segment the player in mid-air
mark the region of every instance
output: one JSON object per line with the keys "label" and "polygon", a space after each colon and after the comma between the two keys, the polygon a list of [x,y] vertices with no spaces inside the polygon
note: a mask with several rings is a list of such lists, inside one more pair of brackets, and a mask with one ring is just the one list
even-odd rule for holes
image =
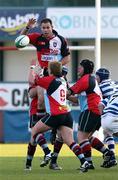
{"label": "player in mid-air", "polygon": [[31,44],[36,47],[37,53],[37,57],[39,64],[42,67],[40,68],[44,68],[45,72],[45,75],[49,73],[47,72],[48,64],[48,63],[52,61],[56,60],[62,63],[62,65],[67,65],[70,60],[70,53],[65,38],[60,35],[53,29],[53,25],[51,19],[47,18],[42,19],[41,24],[40,22],[40,26],[42,33],[43,34],[38,33],[34,33],[36,32],[30,34],[29,31],[29,30],[33,28],[36,23],[36,19],[32,19],[34,18],[30,19],[29,20],[24,30],[20,33],[28,36],[30,40],[30,44]]}
{"label": "player in mid-air", "polygon": [[[29,20],[26,27],[21,33],[22,34],[24,34],[28,36],[30,40],[30,43],[36,47],[37,51],[37,56],[39,64],[44,70],[44,75],[47,76],[48,74],[48,70],[47,70],[49,61],[50,62],[56,60],[62,63],[63,66],[67,65],[69,63],[70,59],[70,54],[69,49],[67,45],[67,40],[66,42],[65,38],[60,35],[53,29],[53,25],[51,19],[47,18],[41,20],[40,26],[42,33],[43,34],[37,33],[29,33],[29,30],[33,28],[36,22],[36,20],[32,18],[32,19]],[[56,140],[54,147],[54,151],[56,151],[56,153],[53,153],[52,159],[50,164],[50,168],[53,169],[61,169],[56,162],[57,150],[58,152],[60,151],[61,147],[61,142],[57,141]],[[59,148],[60,146],[60,149]]]}

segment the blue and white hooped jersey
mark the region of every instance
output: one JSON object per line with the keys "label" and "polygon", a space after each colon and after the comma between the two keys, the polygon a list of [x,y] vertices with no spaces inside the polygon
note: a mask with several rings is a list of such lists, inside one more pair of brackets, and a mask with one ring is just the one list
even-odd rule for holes
{"label": "blue and white hooped jersey", "polygon": [[103,99],[110,96],[115,93],[115,89],[111,80],[112,79],[106,79],[108,80],[103,80],[99,85],[100,88],[102,93]]}
{"label": "blue and white hooped jersey", "polygon": [[118,93],[116,93],[111,96],[111,97],[104,99],[102,103],[104,104],[105,108],[104,109],[103,116],[107,113],[108,113],[114,116],[118,116]]}

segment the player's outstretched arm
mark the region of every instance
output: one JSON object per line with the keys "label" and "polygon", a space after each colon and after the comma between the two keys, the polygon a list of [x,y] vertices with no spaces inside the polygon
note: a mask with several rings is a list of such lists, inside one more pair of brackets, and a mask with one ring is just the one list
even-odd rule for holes
{"label": "player's outstretched arm", "polygon": [[35,26],[36,22],[36,19],[32,18],[30,19],[29,20],[26,26],[21,32],[20,34],[23,35],[27,35],[29,30],[30,29],[31,29]]}

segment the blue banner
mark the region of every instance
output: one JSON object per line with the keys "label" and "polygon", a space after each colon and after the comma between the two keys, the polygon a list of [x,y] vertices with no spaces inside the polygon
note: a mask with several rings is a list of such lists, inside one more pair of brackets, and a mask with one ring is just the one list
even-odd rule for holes
{"label": "blue banner", "polygon": [[5,143],[24,143],[29,141],[30,137],[30,133],[28,131],[28,126],[29,118],[28,111],[4,111],[3,117],[3,121],[4,125],[3,123],[4,130],[3,139]]}
{"label": "blue banner", "polygon": [[[39,33],[39,24],[42,19],[46,17],[46,9],[28,9],[24,8],[20,9],[16,9],[12,8],[14,9],[0,9],[0,39],[1,41],[8,40],[12,40],[17,37],[22,28],[24,28],[25,27],[27,23],[30,18],[34,18],[36,19],[38,23],[37,22],[37,27],[35,27],[35,31],[38,31]],[[34,32],[34,29],[33,30]]]}
{"label": "blue banner", "polygon": [[[3,115],[3,122],[2,129],[3,127],[2,141],[5,143],[27,143],[30,139],[31,134],[30,133],[28,130],[29,118],[28,111],[4,111],[2,117]],[[73,123],[74,137],[75,141],[78,141],[78,136],[77,138],[78,130],[78,124],[80,112],[80,110],[73,110],[71,111],[73,119]],[[47,141],[49,142],[50,138],[50,132],[46,132],[45,135]],[[115,138],[115,141],[118,142],[118,138]]]}
{"label": "blue banner", "polygon": [[[29,141],[30,139],[30,132],[28,130],[29,118],[28,111],[4,111],[3,116],[3,141],[6,143],[25,143]],[[73,121],[74,132],[74,136],[75,140],[77,140],[78,122],[78,120],[80,112],[79,110],[75,110],[77,111],[72,111]],[[45,135],[47,141],[49,141],[50,137],[50,132],[46,132]]]}

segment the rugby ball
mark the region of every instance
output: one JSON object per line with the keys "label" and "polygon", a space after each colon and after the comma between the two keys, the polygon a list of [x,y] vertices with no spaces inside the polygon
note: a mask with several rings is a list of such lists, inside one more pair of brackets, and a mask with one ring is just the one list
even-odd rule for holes
{"label": "rugby ball", "polygon": [[28,36],[26,35],[22,35],[18,36],[15,40],[15,46],[18,48],[22,48],[28,45],[30,41]]}

